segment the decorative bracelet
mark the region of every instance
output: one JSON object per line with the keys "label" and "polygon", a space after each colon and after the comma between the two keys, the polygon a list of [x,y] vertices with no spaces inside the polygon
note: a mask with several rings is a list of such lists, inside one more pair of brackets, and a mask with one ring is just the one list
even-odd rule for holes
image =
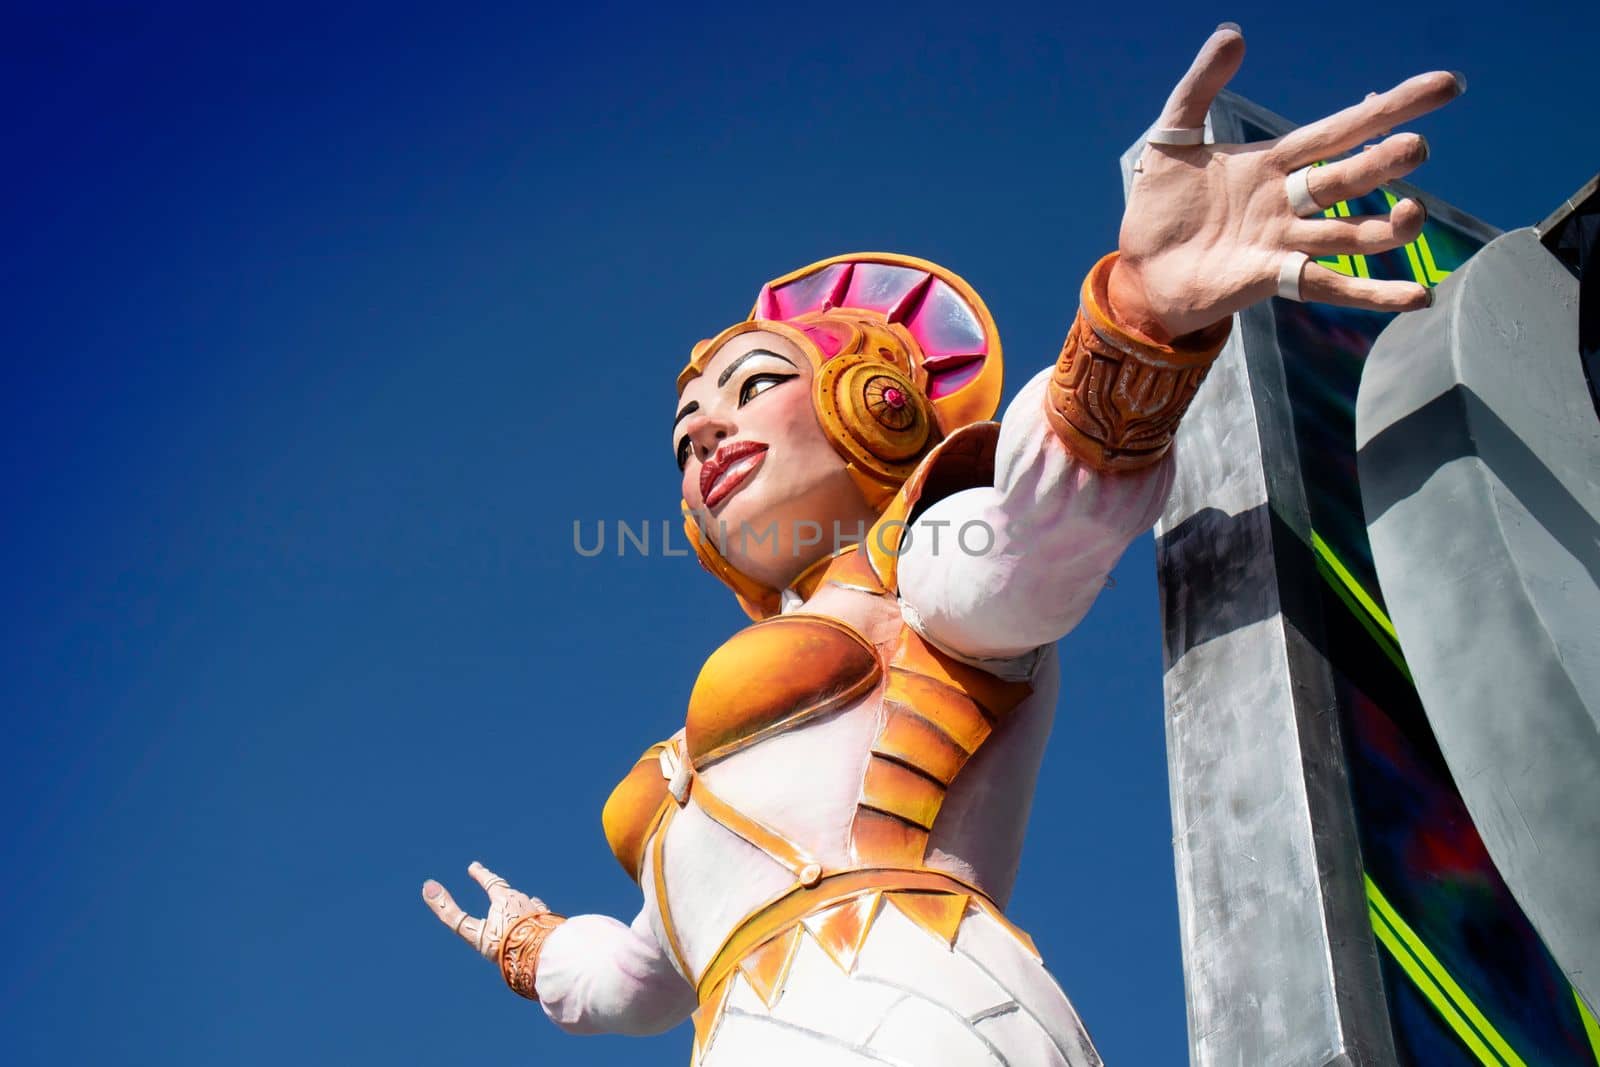
{"label": "decorative bracelet", "polygon": [[548,910],[521,916],[508,929],[500,947],[499,964],[503,977],[513,991],[530,1000],[538,1001],[535,981],[540,950],[551,932],[566,919]]}
{"label": "decorative bracelet", "polygon": [[1053,371],[1048,388],[1047,418],[1060,439],[1080,458],[1101,471],[1127,471],[1151,465],[1166,455],[1180,420],[1231,332],[1232,317],[1171,344],[1160,344],[1133,333],[1112,321],[1105,288],[1116,253],[1100,259],[1083,283],[1081,307]]}

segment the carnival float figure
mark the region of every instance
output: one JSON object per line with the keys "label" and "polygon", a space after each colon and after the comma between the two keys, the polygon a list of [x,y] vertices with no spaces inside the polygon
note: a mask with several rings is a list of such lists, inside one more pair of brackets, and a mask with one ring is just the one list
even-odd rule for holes
{"label": "carnival float figure", "polygon": [[[1180,418],[1230,331],[1233,312],[1274,295],[1396,312],[1427,306],[1428,291],[1416,284],[1341,277],[1308,257],[1382,251],[1413,241],[1425,220],[1420,203],[1402,199],[1388,217],[1323,219],[1320,207],[1368,192],[1427,158],[1420,136],[1387,131],[1454,98],[1463,86],[1452,73],[1424,74],[1272,142],[1204,144],[1206,110],[1244,56],[1238,27],[1223,25],[1208,40],[1149,135],[1114,252],[1095,265],[1082,286],[1080,311],[1057,361],[1025,384],[998,424],[1002,352],[992,319],[971,286],[935,264],[885,253],[837,256],[762,287],[750,318],[697,345],[679,377],[674,440],[689,535],[704,566],[730,587],[754,621],[711,654],[691,691],[684,727],[645,753],[606,803],[602,822],[615,855],[643,889],[643,908],[630,924],[602,915],[559,916],[477,863],[469,869],[491,900],[486,918],[469,916],[435,880],[424,883],[424,902],[565,1031],[647,1034],[693,1017],[695,1065],[1089,1065],[1101,1062],[1084,1028],[1027,936],[1004,917],[1059,684],[1054,644],[1081,619],[1127,544],[1154,523],[1172,479],[1171,441]],[[1314,169],[1378,137],[1369,149]]]}

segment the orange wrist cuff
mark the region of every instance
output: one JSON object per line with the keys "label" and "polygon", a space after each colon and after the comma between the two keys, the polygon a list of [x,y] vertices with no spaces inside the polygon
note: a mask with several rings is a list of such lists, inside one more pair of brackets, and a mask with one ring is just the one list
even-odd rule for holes
{"label": "orange wrist cuff", "polygon": [[543,911],[523,916],[512,923],[501,944],[499,958],[501,972],[510,988],[521,996],[535,1001],[539,1000],[535,986],[539,954],[546,939],[566,919],[549,911]]}
{"label": "orange wrist cuff", "polygon": [[1053,429],[1072,453],[1101,471],[1135,470],[1156,463],[1167,453],[1180,420],[1231,332],[1232,317],[1167,344],[1156,343],[1118,324],[1111,315],[1106,286],[1116,252],[1101,259],[1088,274],[1083,285],[1080,310],[1057,361],[1048,387],[1046,415]]}

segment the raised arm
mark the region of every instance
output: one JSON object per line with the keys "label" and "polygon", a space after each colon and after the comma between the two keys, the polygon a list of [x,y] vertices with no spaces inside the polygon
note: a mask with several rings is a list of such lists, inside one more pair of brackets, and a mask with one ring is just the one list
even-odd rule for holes
{"label": "raised arm", "polygon": [[647,911],[642,911],[630,925],[603,915],[555,916],[542,902],[512,889],[504,879],[475,862],[468,870],[490,896],[490,913],[482,919],[466,914],[439,883],[430,879],[423,886],[424,901],[436,915],[487,959],[497,963],[513,991],[540,1002],[548,1018],[569,1033],[618,1033],[636,1035],[660,1033],[685,1019],[696,1006],[695,991],[672,966],[649,925]]}
{"label": "raised arm", "polygon": [[[1001,427],[994,484],[954,494],[928,507],[914,523],[898,563],[899,591],[908,622],[951,652],[988,661],[1012,660],[1061,637],[1080,620],[1128,543],[1154,522],[1171,482],[1169,446],[1179,420],[1227,337],[1233,313],[1275,295],[1382,311],[1404,311],[1428,306],[1431,292],[1416,284],[1344,277],[1312,261],[1313,256],[1387,251],[1417,238],[1427,215],[1418,200],[1401,199],[1387,216],[1327,219],[1323,210],[1404,175],[1428,157],[1421,136],[1389,130],[1447,103],[1462,91],[1465,82],[1446,71],[1424,74],[1275,140],[1234,145],[1206,143],[1204,124],[1212,102],[1243,61],[1244,41],[1237,27],[1225,24],[1212,34],[1165,104],[1135,171],[1115,253],[1098,262],[1082,286],[1079,313],[1056,365],[1030,381],[1007,410]],[[998,670],[1019,670],[1027,664],[996,664]]]}

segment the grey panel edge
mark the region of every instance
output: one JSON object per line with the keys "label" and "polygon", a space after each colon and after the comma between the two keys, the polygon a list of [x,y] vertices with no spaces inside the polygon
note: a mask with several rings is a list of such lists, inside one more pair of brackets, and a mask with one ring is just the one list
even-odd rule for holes
{"label": "grey panel edge", "polygon": [[[1157,527],[1157,563],[1162,597],[1169,774],[1190,1042],[1190,1062],[1197,1067],[1228,1064],[1317,1067],[1333,1063],[1378,1067],[1397,1063],[1363,884],[1360,852],[1329,668],[1315,649],[1318,635],[1300,633],[1288,619],[1315,620],[1320,607],[1293,603],[1321,597],[1309,561],[1309,515],[1294,458],[1295,446],[1271,308],[1262,304],[1243,313],[1223,358],[1241,361],[1245,396],[1204,389],[1186,419],[1176,447],[1181,475]],[[1254,871],[1260,920],[1283,930],[1298,929],[1315,941],[1265,958],[1202,926],[1227,920],[1202,910],[1240,887],[1230,874],[1231,845],[1261,834],[1248,809],[1237,815],[1207,804],[1201,791],[1215,791],[1220,779],[1196,771],[1196,756],[1225,738],[1208,737],[1190,710],[1228,707],[1249,684],[1214,665],[1271,663],[1273,696],[1252,714],[1296,743],[1298,760],[1275,768],[1256,766],[1226,784],[1242,797],[1254,792],[1290,862],[1282,868]],[[1241,502],[1237,471],[1231,487],[1208,475],[1204,463],[1185,459],[1184,441],[1222,434],[1253,443],[1254,484]],[[1283,989],[1316,990],[1304,1028],[1288,1036],[1263,1016],[1231,1011],[1211,994],[1225,986],[1233,1003],[1264,1005]],[[1245,582],[1213,582],[1205,612],[1228,622],[1200,635],[1180,584],[1197,551]],[[1268,129],[1288,130],[1292,124],[1234,94],[1223,93],[1207,120],[1215,141],[1241,140],[1241,117]],[[1126,191],[1144,143],[1128,148],[1119,161]],[[1293,805],[1274,802],[1284,789],[1293,794]],[[1190,820],[1196,810],[1205,813],[1203,827]],[[1227,764],[1212,767],[1225,777]]]}
{"label": "grey panel edge", "polygon": [[1577,284],[1529,227],[1502,235],[1441,284],[1438,304],[1420,317],[1401,317],[1375,343],[1357,402],[1358,461],[1371,544],[1391,616],[1439,747],[1492,860],[1561,969],[1593,1010],[1600,998],[1600,899],[1592,888],[1600,863],[1600,656],[1593,623],[1600,613],[1600,432],[1585,393],[1577,341]]}

